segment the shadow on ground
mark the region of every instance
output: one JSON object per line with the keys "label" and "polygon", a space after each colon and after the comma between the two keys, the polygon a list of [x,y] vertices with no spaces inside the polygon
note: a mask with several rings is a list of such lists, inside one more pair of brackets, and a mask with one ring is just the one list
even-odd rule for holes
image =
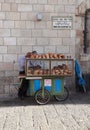
{"label": "shadow on ground", "polygon": [[[90,104],[90,91],[86,93],[70,93],[69,97],[66,101],[60,102],[57,101],[52,97],[49,103],[45,105],[52,105],[53,104],[57,105],[61,104],[59,105],[70,104],[74,104],[72,105],[76,104],[74,105],[79,104]],[[15,107],[22,106],[34,106],[39,105],[35,102],[34,97],[27,97],[23,100],[21,100],[17,98],[12,99],[8,100],[0,101],[0,107],[12,107],[17,106]]]}

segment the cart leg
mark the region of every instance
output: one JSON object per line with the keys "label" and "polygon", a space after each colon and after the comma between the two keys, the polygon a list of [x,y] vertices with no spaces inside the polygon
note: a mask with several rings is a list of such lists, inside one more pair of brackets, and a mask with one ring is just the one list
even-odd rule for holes
{"label": "cart leg", "polygon": [[86,89],[84,85],[83,84],[83,89],[86,94]]}

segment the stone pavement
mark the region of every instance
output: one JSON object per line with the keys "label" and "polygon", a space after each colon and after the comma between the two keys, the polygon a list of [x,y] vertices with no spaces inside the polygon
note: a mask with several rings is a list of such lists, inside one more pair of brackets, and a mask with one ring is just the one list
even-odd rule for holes
{"label": "stone pavement", "polygon": [[56,101],[53,99],[46,105],[37,105],[34,100],[33,98],[29,97],[24,100],[25,101],[20,101],[18,98],[14,99],[0,102],[0,130],[90,130],[90,92],[89,92],[85,94],[81,93],[75,93],[70,94],[69,98],[65,101],[61,103]]}

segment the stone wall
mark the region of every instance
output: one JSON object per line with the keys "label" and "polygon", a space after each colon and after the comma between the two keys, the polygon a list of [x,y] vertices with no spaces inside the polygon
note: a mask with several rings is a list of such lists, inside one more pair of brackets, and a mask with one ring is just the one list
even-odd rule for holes
{"label": "stone wall", "polygon": [[82,69],[84,73],[90,73],[90,54],[84,53],[84,37],[85,23],[85,13],[87,9],[90,9],[90,0],[80,0],[82,1],[78,1],[78,3],[76,7],[76,56],[75,54],[76,58],[78,58],[79,59]]}
{"label": "stone wall", "polygon": [[[76,5],[76,1],[74,0],[0,0],[0,82],[2,82],[0,85],[0,97],[12,95],[14,91],[12,84],[15,79],[15,82],[18,82],[17,75],[18,77],[18,66],[17,62],[19,57],[29,51],[35,50],[41,53],[53,52],[58,53],[63,53],[66,55],[71,55],[73,59],[75,56],[75,43],[79,43],[77,42],[81,40],[80,39],[76,39],[76,35],[83,35],[79,31],[78,29],[76,33],[76,27],[79,28],[81,24],[76,24],[75,16],[76,10],[75,11]],[[71,16],[73,20],[73,24],[72,29],[68,30],[69,29],[63,30],[57,29],[54,30],[52,26],[52,16]],[[37,13],[42,13],[43,17],[41,21],[38,21],[36,17]],[[10,80],[6,79],[10,78]],[[2,79],[4,79],[3,83]],[[4,82],[5,80],[6,84]]]}

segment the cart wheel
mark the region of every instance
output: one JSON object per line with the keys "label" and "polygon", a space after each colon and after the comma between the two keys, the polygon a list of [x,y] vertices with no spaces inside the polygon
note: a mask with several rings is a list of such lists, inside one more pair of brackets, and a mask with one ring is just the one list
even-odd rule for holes
{"label": "cart wheel", "polygon": [[57,101],[65,101],[69,96],[69,92],[67,88],[65,86],[64,89],[64,93],[60,95],[56,95],[54,96]]}
{"label": "cart wheel", "polygon": [[50,100],[50,93],[46,90],[44,90],[44,95],[42,95],[42,90],[41,89],[37,91],[35,95],[35,100],[38,104],[42,105],[47,104]]}

